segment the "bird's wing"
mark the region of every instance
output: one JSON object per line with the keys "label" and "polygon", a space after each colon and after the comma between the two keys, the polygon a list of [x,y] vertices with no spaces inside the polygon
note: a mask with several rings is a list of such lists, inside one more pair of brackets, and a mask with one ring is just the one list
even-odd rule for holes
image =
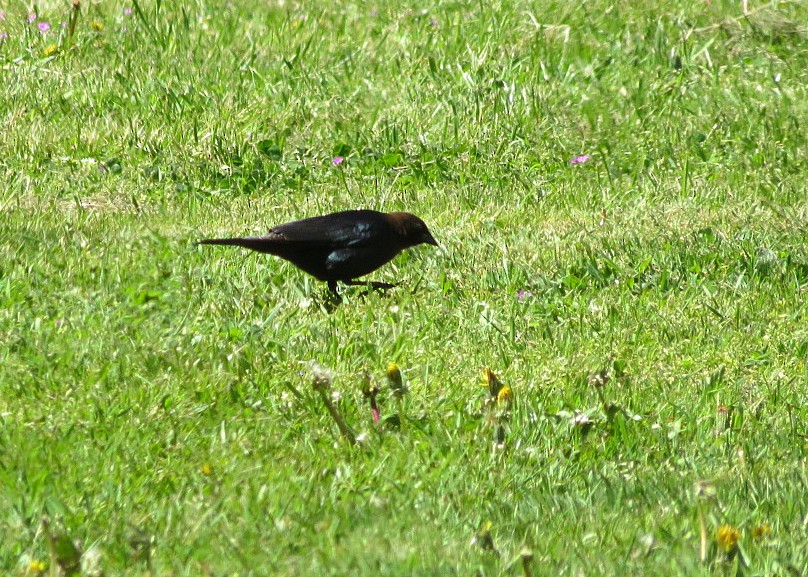
{"label": "bird's wing", "polygon": [[291,243],[310,244],[317,244],[336,248],[359,247],[368,245],[377,240],[386,223],[382,214],[374,211],[346,211],[344,212],[309,218],[276,226],[270,230],[268,236]]}

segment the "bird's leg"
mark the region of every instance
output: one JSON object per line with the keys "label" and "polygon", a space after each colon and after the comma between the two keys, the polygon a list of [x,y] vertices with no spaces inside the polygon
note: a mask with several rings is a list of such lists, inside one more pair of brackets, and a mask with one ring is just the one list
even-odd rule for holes
{"label": "bird's leg", "polygon": [[342,302],[342,298],[337,289],[337,281],[327,281],[328,289],[330,290],[326,294],[325,302],[323,303],[326,309],[329,313],[333,312]]}

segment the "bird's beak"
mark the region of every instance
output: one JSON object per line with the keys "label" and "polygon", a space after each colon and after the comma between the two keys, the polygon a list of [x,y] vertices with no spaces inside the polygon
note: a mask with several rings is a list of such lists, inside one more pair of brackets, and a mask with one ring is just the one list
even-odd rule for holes
{"label": "bird's beak", "polygon": [[421,242],[424,243],[436,246],[439,246],[437,241],[434,238],[429,231],[425,231],[425,232],[421,239]]}

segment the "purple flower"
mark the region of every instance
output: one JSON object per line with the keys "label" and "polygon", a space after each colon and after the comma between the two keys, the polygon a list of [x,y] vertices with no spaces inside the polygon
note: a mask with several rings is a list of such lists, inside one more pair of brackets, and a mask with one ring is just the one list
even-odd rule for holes
{"label": "purple flower", "polygon": [[0,10],[0,21],[4,20],[5,18],[5,12],[2,10]]}
{"label": "purple flower", "polygon": [[123,14],[126,15],[131,15],[133,11],[132,10],[131,8],[124,8],[123,10]]}
{"label": "purple flower", "polygon": [[341,165],[344,161],[344,157],[340,156],[337,156],[332,158],[332,163],[337,166]]}
{"label": "purple flower", "polygon": [[590,155],[586,154],[578,156],[577,156],[573,158],[570,162],[571,165],[574,165],[586,163],[590,159]]}
{"label": "purple flower", "polygon": [[39,22],[37,26],[40,32],[45,33],[49,31],[51,27],[49,23],[44,21],[40,22]]}
{"label": "purple flower", "polygon": [[438,21],[434,18],[433,17],[430,21],[430,25],[435,28],[438,28],[439,26],[439,25]]}
{"label": "purple flower", "polygon": [[522,301],[523,301],[533,296],[532,292],[524,289],[520,289],[517,293],[517,300]]}
{"label": "purple flower", "polygon": [[61,28],[65,29],[66,27],[67,29],[67,22],[63,22],[65,21],[61,22]]}
{"label": "purple flower", "polygon": [[8,33],[4,31],[2,32],[0,32],[0,40],[4,40],[8,38]]}
{"label": "purple flower", "polygon": [[27,18],[28,19],[28,23],[32,23],[36,20],[37,16],[36,13],[30,13]]}

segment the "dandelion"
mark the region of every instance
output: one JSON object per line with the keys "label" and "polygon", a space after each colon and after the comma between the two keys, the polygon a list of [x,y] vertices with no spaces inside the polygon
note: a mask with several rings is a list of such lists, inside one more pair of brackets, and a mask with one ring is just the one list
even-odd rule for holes
{"label": "dandelion", "polygon": [[104,29],[103,28],[103,24],[97,21],[93,21],[91,24],[91,28],[95,31],[99,32]]}
{"label": "dandelion", "polygon": [[316,363],[312,363],[311,367],[312,379],[312,387],[319,395],[322,401],[332,418],[336,423],[342,436],[348,440],[351,444],[356,444],[356,437],[353,431],[347,425],[332,401],[330,388],[333,380],[333,375],[329,370]]}
{"label": "dandelion", "polygon": [[364,397],[368,399],[371,410],[373,423],[378,425],[380,418],[380,412],[377,400],[377,397],[380,391],[379,387],[373,382],[369,373],[365,371],[362,389],[362,393]]}
{"label": "dandelion", "polygon": [[525,547],[520,551],[519,555],[522,563],[523,573],[524,577],[532,577],[531,564],[534,557],[533,552],[529,549]]}
{"label": "dandelion", "polygon": [[589,385],[599,389],[607,385],[610,379],[607,369],[603,369],[595,373],[590,374],[587,379]]}
{"label": "dandelion", "polygon": [[340,156],[336,156],[332,158],[332,163],[336,166],[342,165],[341,164],[345,161],[344,157]]}
{"label": "dandelion", "polygon": [[574,166],[574,165],[581,164],[585,163],[590,160],[590,155],[586,154],[574,157],[572,160],[571,158],[570,164]]}
{"label": "dandelion", "polygon": [[47,22],[46,21],[42,21],[37,24],[37,27],[41,33],[46,33],[51,29],[51,25]]}
{"label": "dandelion", "polygon": [[312,385],[315,390],[326,390],[330,388],[333,379],[333,375],[331,371],[313,361],[311,364],[312,381]]}
{"label": "dandelion", "polygon": [[407,390],[403,383],[402,375],[399,367],[395,362],[390,362],[387,368],[386,375],[393,393],[398,398],[402,397],[406,392]]}
{"label": "dandelion", "polygon": [[200,468],[201,475],[208,476],[212,475],[213,471],[213,466],[208,463],[204,463]]}
{"label": "dandelion", "polygon": [[49,57],[57,53],[59,48],[55,45],[49,45],[43,52],[45,57]]}
{"label": "dandelion", "polygon": [[700,543],[700,553],[699,557],[702,562],[707,561],[707,556],[709,537],[705,515],[706,503],[715,499],[717,491],[714,484],[708,480],[700,480],[695,483],[693,487],[694,495],[698,514]]}
{"label": "dandelion", "polygon": [[490,368],[486,367],[483,374],[484,381],[483,385],[488,387],[491,399],[497,399],[500,391],[503,386],[496,375]]}
{"label": "dandelion", "polygon": [[489,519],[482,524],[480,528],[476,533],[471,542],[474,545],[478,546],[485,551],[489,551],[495,554],[499,554],[496,549],[491,531],[493,524]]}
{"label": "dandelion", "polygon": [[574,415],[570,419],[570,423],[576,427],[587,428],[591,426],[593,422],[589,415],[583,412],[576,410]]}
{"label": "dandelion", "polygon": [[771,535],[772,531],[771,525],[764,523],[753,528],[752,533],[752,538],[756,540],[762,539],[767,537]]}
{"label": "dandelion", "polygon": [[483,386],[487,386],[489,395],[483,402],[483,406],[487,407],[489,424],[494,427],[494,449],[505,450],[505,423],[509,418],[512,399],[512,392],[509,386],[504,386],[490,368],[486,367],[483,373]]}
{"label": "dandelion", "polygon": [[716,540],[720,548],[727,554],[732,554],[736,550],[738,542],[740,538],[740,531],[736,528],[730,525],[721,525],[716,532]]}
{"label": "dandelion", "polygon": [[35,574],[39,574],[44,573],[47,569],[46,565],[42,560],[32,559],[28,564],[27,569],[28,573]]}

